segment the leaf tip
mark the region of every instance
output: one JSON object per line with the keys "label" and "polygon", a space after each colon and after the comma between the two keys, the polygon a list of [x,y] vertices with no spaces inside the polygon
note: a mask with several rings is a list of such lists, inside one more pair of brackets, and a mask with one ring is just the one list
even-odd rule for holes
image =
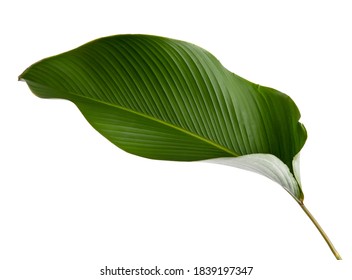
{"label": "leaf tip", "polygon": [[25,71],[18,76],[18,81],[25,81],[24,76],[24,75],[26,71]]}

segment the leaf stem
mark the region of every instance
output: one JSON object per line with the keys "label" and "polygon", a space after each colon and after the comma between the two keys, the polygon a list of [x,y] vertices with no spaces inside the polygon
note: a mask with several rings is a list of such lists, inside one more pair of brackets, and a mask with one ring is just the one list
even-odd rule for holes
{"label": "leaf stem", "polygon": [[301,207],[316,227],[324,239],[337,260],[342,260],[341,256],[340,255],[330,240],[327,235],[314,217],[311,213],[302,202],[298,202]]}

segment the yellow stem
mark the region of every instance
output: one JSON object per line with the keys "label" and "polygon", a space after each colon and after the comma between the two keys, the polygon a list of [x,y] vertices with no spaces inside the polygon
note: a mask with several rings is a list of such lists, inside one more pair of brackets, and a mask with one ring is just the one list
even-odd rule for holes
{"label": "yellow stem", "polygon": [[324,239],[337,260],[342,260],[341,256],[340,255],[326,234],[317,221],[314,217],[302,202],[298,202],[301,207],[316,227]]}

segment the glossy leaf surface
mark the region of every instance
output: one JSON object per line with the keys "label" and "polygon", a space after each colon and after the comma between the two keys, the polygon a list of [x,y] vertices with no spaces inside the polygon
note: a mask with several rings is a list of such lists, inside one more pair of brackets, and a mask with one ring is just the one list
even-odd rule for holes
{"label": "glossy leaf surface", "polygon": [[[294,159],[304,145],[307,135],[303,125],[299,123],[300,113],[293,101],[286,95],[274,89],[252,83],[230,72],[211,54],[202,48],[186,42],[160,37],[145,35],[119,35],[99,39],[86,44],[76,49],[35,63],[20,76],[37,96],[45,98],[62,98],[74,102],[92,126],[114,144],[126,151],[144,157],[162,160],[188,161],[240,157],[246,155],[261,154],[256,157],[246,157],[246,166],[257,166],[270,158],[272,162],[263,169],[260,173],[270,178],[281,176],[277,181],[298,200],[303,200],[303,194],[295,176]],[[290,180],[289,186],[285,185]]]}

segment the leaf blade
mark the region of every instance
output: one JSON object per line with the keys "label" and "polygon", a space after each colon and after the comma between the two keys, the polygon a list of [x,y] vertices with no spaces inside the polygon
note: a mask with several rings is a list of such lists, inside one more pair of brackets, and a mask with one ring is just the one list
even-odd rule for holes
{"label": "leaf blade", "polygon": [[60,55],[45,59],[33,65],[20,76],[38,96],[48,98],[63,98],[74,102],[94,128],[116,145],[127,151],[141,156],[158,159],[191,161],[219,157],[231,157],[252,154],[272,154],[286,164],[293,175],[293,158],[302,148],[306,139],[306,132],[303,125],[299,123],[300,113],[293,101],[286,95],[276,90],[252,83],[232,73],[222,66],[215,57],[203,49],[192,44],[167,38],[144,35],[120,35],[102,38]]}

